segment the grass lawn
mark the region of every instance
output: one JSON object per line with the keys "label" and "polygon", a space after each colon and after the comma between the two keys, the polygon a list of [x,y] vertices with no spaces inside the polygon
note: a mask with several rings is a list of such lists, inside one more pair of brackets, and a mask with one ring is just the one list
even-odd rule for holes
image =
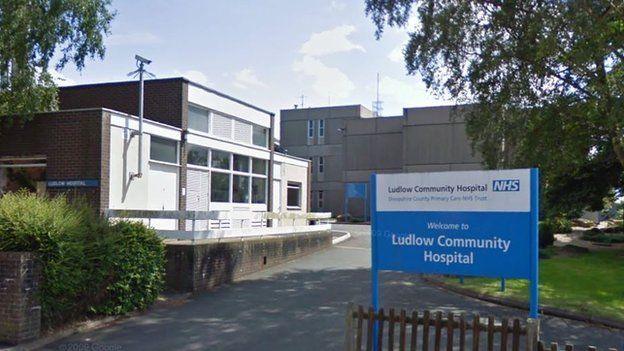
{"label": "grass lawn", "polygon": [[[603,251],[569,255],[556,255],[552,258],[540,260],[540,305],[546,305],[597,316],[601,316],[624,321],[624,251]],[[506,292],[500,292],[500,280],[485,278],[465,278],[463,285],[459,284],[458,278],[444,278],[448,283],[495,296],[511,298],[522,300],[528,300],[528,280],[506,280]]]}

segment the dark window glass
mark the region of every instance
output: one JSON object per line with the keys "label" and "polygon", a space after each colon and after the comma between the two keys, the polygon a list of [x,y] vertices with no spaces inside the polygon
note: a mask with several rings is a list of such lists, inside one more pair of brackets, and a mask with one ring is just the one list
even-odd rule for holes
{"label": "dark window glass", "polygon": [[267,173],[267,162],[266,160],[253,158],[252,161],[252,172],[255,174],[261,174],[266,175]]}
{"label": "dark window glass", "polygon": [[178,163],[177,152],[177,141],[158,137],[154,136],[151,136],[150,147],[150,159],[164,162],[173,163]]}
{"label": "dark window glass", "polygon": [[258,178],[254,177],[253,179],[252,177],[252,202],[255,203],[266,203],[266,179],[264,178]]}
{"label": "dark window glass", "polygon": [[247,156],[245,156],[234,154],[233,159],[233,166],[235,171],[245,172],[249,172],[249,162],[250,158]]}
{"label": "dark window glass", "polygon": [[229,163],[230,155],[229,153],[217,150],[212,150],[211,155],[212,153],[212,167],[217,168],[225,169],[229,169]]}
{"label": "dark window glass", "polygon": [[233,202],[240,203],[249,203],[249,176],[233,175]]}
{"label": "dark window glass", "polygon": [[229,198],[230,178],[229,174],[215,172],[211,172],[211,202],[229,202]]}
{"label": "dark window glass", "polygon": [[291,207],[300,208],[301,206],[301,185],[302,184],[298,183],[289,182],[287,188],[287,207]]}
{"label": "dark window glass", "polygon": [[253,136],[252,140],[254,145],[260,146],[263,147],[267,147],[268,141],[267,132],[267,128],[262,127],[253,125]]}
{"label": "dark window glass", "polygon": [[191,105],[189,105],[189,113],[188,111],[189,119],[189,128],[192,129],[207,133],[209,132],[209,119],[210,113],[208,110]]}
{"label": "dark window glass", "polygon": [[189,145],[188,147],[187,156],[188,160],[187,161],[189,164],[203,166],[208,166],[208,148],[203,147],[195,145]]}

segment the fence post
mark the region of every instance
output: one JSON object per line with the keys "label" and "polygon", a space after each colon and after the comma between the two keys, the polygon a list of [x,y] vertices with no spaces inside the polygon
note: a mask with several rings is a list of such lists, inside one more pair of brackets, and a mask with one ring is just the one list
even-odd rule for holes
{"label": "fence post", "polygon": [[345,339],[345,351],[352,351],[353,349],[353,316],[354,306],[353,302],[349,302],[347,306],[347,310],[345,324],[346,324]]}
{"label": "fence post", "polygon": [[537,345],[539,338],[539,319],[533,318],[528,318],[527,320],[526,329],[527,333],[526,334],[527,337],[526,342],[526,351],[537,351]]}

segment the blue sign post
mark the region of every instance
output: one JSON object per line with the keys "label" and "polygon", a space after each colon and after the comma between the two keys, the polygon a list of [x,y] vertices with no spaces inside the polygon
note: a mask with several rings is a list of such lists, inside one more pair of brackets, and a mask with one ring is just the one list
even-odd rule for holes
{"label": "blue sign post", "polygon": [[500,278],[530,279],[530,318],[538,318],[538,235],[539,175],[537,169],[510,170],[388,174],[371,175],[372,275],[372,305],[376,311],[379,307],[379,270],[388,270],[423,273]]}

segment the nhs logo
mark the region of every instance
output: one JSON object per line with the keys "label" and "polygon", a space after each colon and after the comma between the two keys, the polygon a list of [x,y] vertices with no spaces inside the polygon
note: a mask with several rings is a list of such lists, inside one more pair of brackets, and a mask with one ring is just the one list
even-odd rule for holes
{"label": "nhs logo", "polygon": [[518,179],[507,179],[505,180],[493,180],[493,191],[497,192],[512,191],[519,191],[520,189],[520,180]]}

